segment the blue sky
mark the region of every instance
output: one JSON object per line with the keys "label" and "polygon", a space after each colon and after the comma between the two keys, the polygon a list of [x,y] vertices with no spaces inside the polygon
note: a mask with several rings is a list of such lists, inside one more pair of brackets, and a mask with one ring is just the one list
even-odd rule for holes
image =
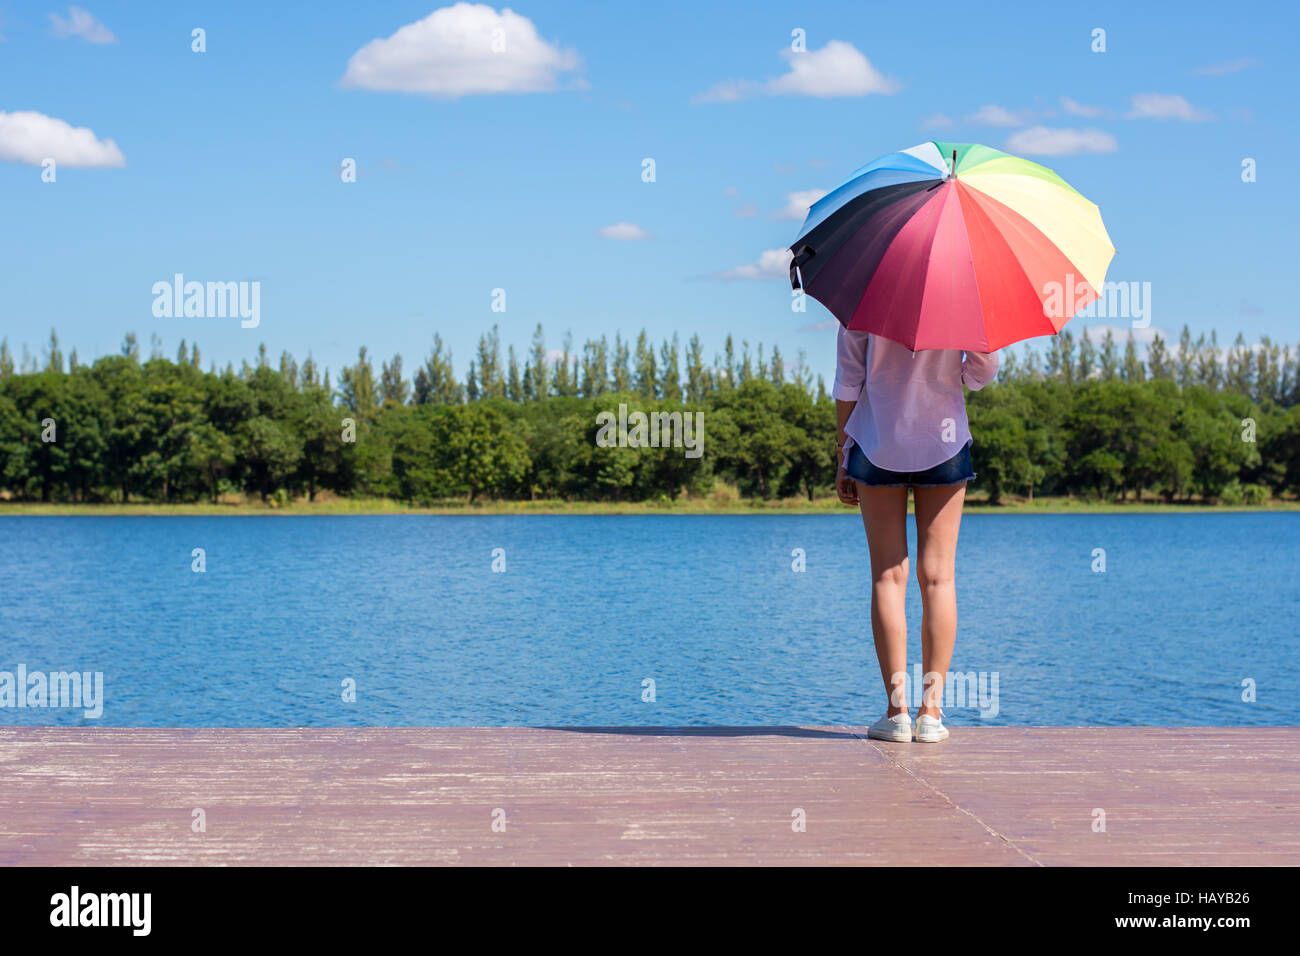
{"label": "blue sky", "polygon": [[[1152,327],[1287,341],[1299,341],[1289,287],[1296,272],[1300,145],[1294,126],[1296,13],[1288,5],[1255,4],[1238,16],[1217,3],[1142,4],[892,3],[519,3],[507,22],[496,7],[445,14],[418,34],[413,63],[394,45],[363,48],[435,13],[436,2],[149,4],[87,0],[85,8],[0,1],[0,334],[40,355],[51,326],[85,360],[117,349],[126,331],[159,335],[169,356],[182,337],[200,343],[205,364],[253,358],[259,343],[340,368],[365,343],[378,358],[401,352],[409,374],[440,331],[462,374],[480,333],[499,323],[503,342],[525,348],[539,320],[554,348],[569,329],[577,342],[602,334],[700,335],[710,356],[728,334],[780,346],[789,363],[802,348],[814,373],[833,374],[835,329],[818,303],[797,315],[783,278],[738,278],[790,243],[801,223],[780,213],[878,155],[931,139],[988,143],[1049,165],[1100,206],[1117,252],[1107,279],[1152,283]],[[260,281],[261,326],[243,330],[236,319],[154,318],[152,286],[178,272],[197,281]],[[454,22],[470,32],[502,21],[517,92],[478,92],[500,79],[500,56],[473,54],[450,70],[428,58]],[[40,155],[63,154],[53,184],[41,181]],[[357,183],[340,181],[343,158],[356,158]],[[807,54],[790,53],[792,30],[805,30]],[[1241,182],[1243,158],[1257,160],[1257,182]],[[74,144],[55,120],[92,131]],[[493,288],[506,289],[507,311],[491,312]],[[638,239],[609,238],[600,231],[621,223]],[[194,27],[206,31],[206,53],[191,52]],[[656,182],[641,181],[645,157],[656,160]],[[1106,30],[1104,54],[1091,51],[1096,27]],[[1065,151],[1035,156],[1016,145]]]}

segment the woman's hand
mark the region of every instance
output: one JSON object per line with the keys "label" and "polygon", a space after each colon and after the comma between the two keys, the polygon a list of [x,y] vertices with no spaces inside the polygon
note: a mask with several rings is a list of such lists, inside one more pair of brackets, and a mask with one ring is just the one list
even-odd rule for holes
{"label": "woman's hand", "polygon": [[848,506],[859,506],[859,501],[856,483],[847,473],[842,462],[838,468],[835,485],[840,502]]}
{"label": "woman's hand", "polygon": [[[844,448],[849,440],[845,430],[847,423],[854,411],[857,401],[837,399],[835,403],[837,424],[836,433],[836,452],[838,467],[835,482],[837,494],[841,502],[848,506],[858,506],[859,502],[856,484],[847,474],[845,468],[846,453]],[[843,341],[843,329],[841,325],[841,341]]]}

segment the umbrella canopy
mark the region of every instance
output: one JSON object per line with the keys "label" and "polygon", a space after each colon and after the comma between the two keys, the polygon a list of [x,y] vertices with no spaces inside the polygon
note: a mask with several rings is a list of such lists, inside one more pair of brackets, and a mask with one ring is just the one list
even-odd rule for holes
{"label": "umbrella canopy", "polygon": [[824,304],[846,328],[880,335],[915,350],[948,348],[988,352],[1028,338],[1057,333],[1073,315],[1097,297],[1114,251],[1097,207],[1048,168],[982,145],[935,141],[884,156],[863,167],[813,205],[791,249],[791,284]]}

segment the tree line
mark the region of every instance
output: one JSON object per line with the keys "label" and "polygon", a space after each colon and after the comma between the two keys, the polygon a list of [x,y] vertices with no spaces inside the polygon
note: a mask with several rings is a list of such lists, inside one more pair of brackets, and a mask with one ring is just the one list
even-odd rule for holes
{"label": "tree line", "polygon": [[[375,363],[365,347],[334,381],[310,356],[300,363],[286,352],[273,364],[262,345],[254,362],[203,370],[199,348],[182,341],[174,358],[165,357],[155,336],[146,359],[133,333],[116,353],[83,365],[73,350],[66,358],[53,331],[41,362],[28,352],[16,363],[6,340],[0,344],[0,498],[85,502],[218,500],[225,494],[254,494],[278,502],[321,494],[377,496],[423,503],[456,499],[672,500],[684,492],[702,496],[724,482],[748,498],[831,495],[834,476],[835,406],[821,377],[812,377],[802,354],[789,369],[780,351],[726,338],[723,352],[706,361],[698,335],[681,348],[677,336],[654,345],[643,330],[633,342],[617,336],[549,350],[540,324],[522,357],[511,344],[503,353],[497,327],[483,334],[463,376],[457,377],[450,352],[435,334],[430,353],[408,378],[400,355]],[[1253,501],[1300,492],[1300,355],[1267,339],[1220,348],[1216,332],[1193,340],[1186,325],[1176,345],[1155,336],[1142,356],[1130,332],[1122,350],[1109,332],[1095,344],[1086,330],[1003,351],[998,380],[968,399],[978,477],[971,488],[992,498],[1064,494],[1123,499]],[[596,416],[621,404],[649,413],[704,412],[704,454],[696,459],[673,447],[601,448]]]}

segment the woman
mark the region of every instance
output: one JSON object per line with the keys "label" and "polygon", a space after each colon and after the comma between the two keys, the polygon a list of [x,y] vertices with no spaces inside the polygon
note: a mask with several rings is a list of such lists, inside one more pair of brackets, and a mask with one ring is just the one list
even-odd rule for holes
{"label": "woman", "polygon": [[945,350],[913,351],[870,333],[849,331],[840,326],[834,394],[837,407],[839,463],[836,485],[841,502],[860,506],[869,546],[872,578],[871,617],[874,642],[889,701],[885,716],[869,727],[869,738],[903,742],[914,739],[905,685],[907,642],[905,604],[908,564],[906,524],[908,487],[913,488],[918,545],[917,575],[922,597],[922,658],[925,690],[915,729],[917,742],[938,742],[948,738],[940,705],[956,634],[955,555],[966,482],[974,478],[970,454],[971,440],[962,385],[977,391],[994,378],[999,364],[996,354]]}

